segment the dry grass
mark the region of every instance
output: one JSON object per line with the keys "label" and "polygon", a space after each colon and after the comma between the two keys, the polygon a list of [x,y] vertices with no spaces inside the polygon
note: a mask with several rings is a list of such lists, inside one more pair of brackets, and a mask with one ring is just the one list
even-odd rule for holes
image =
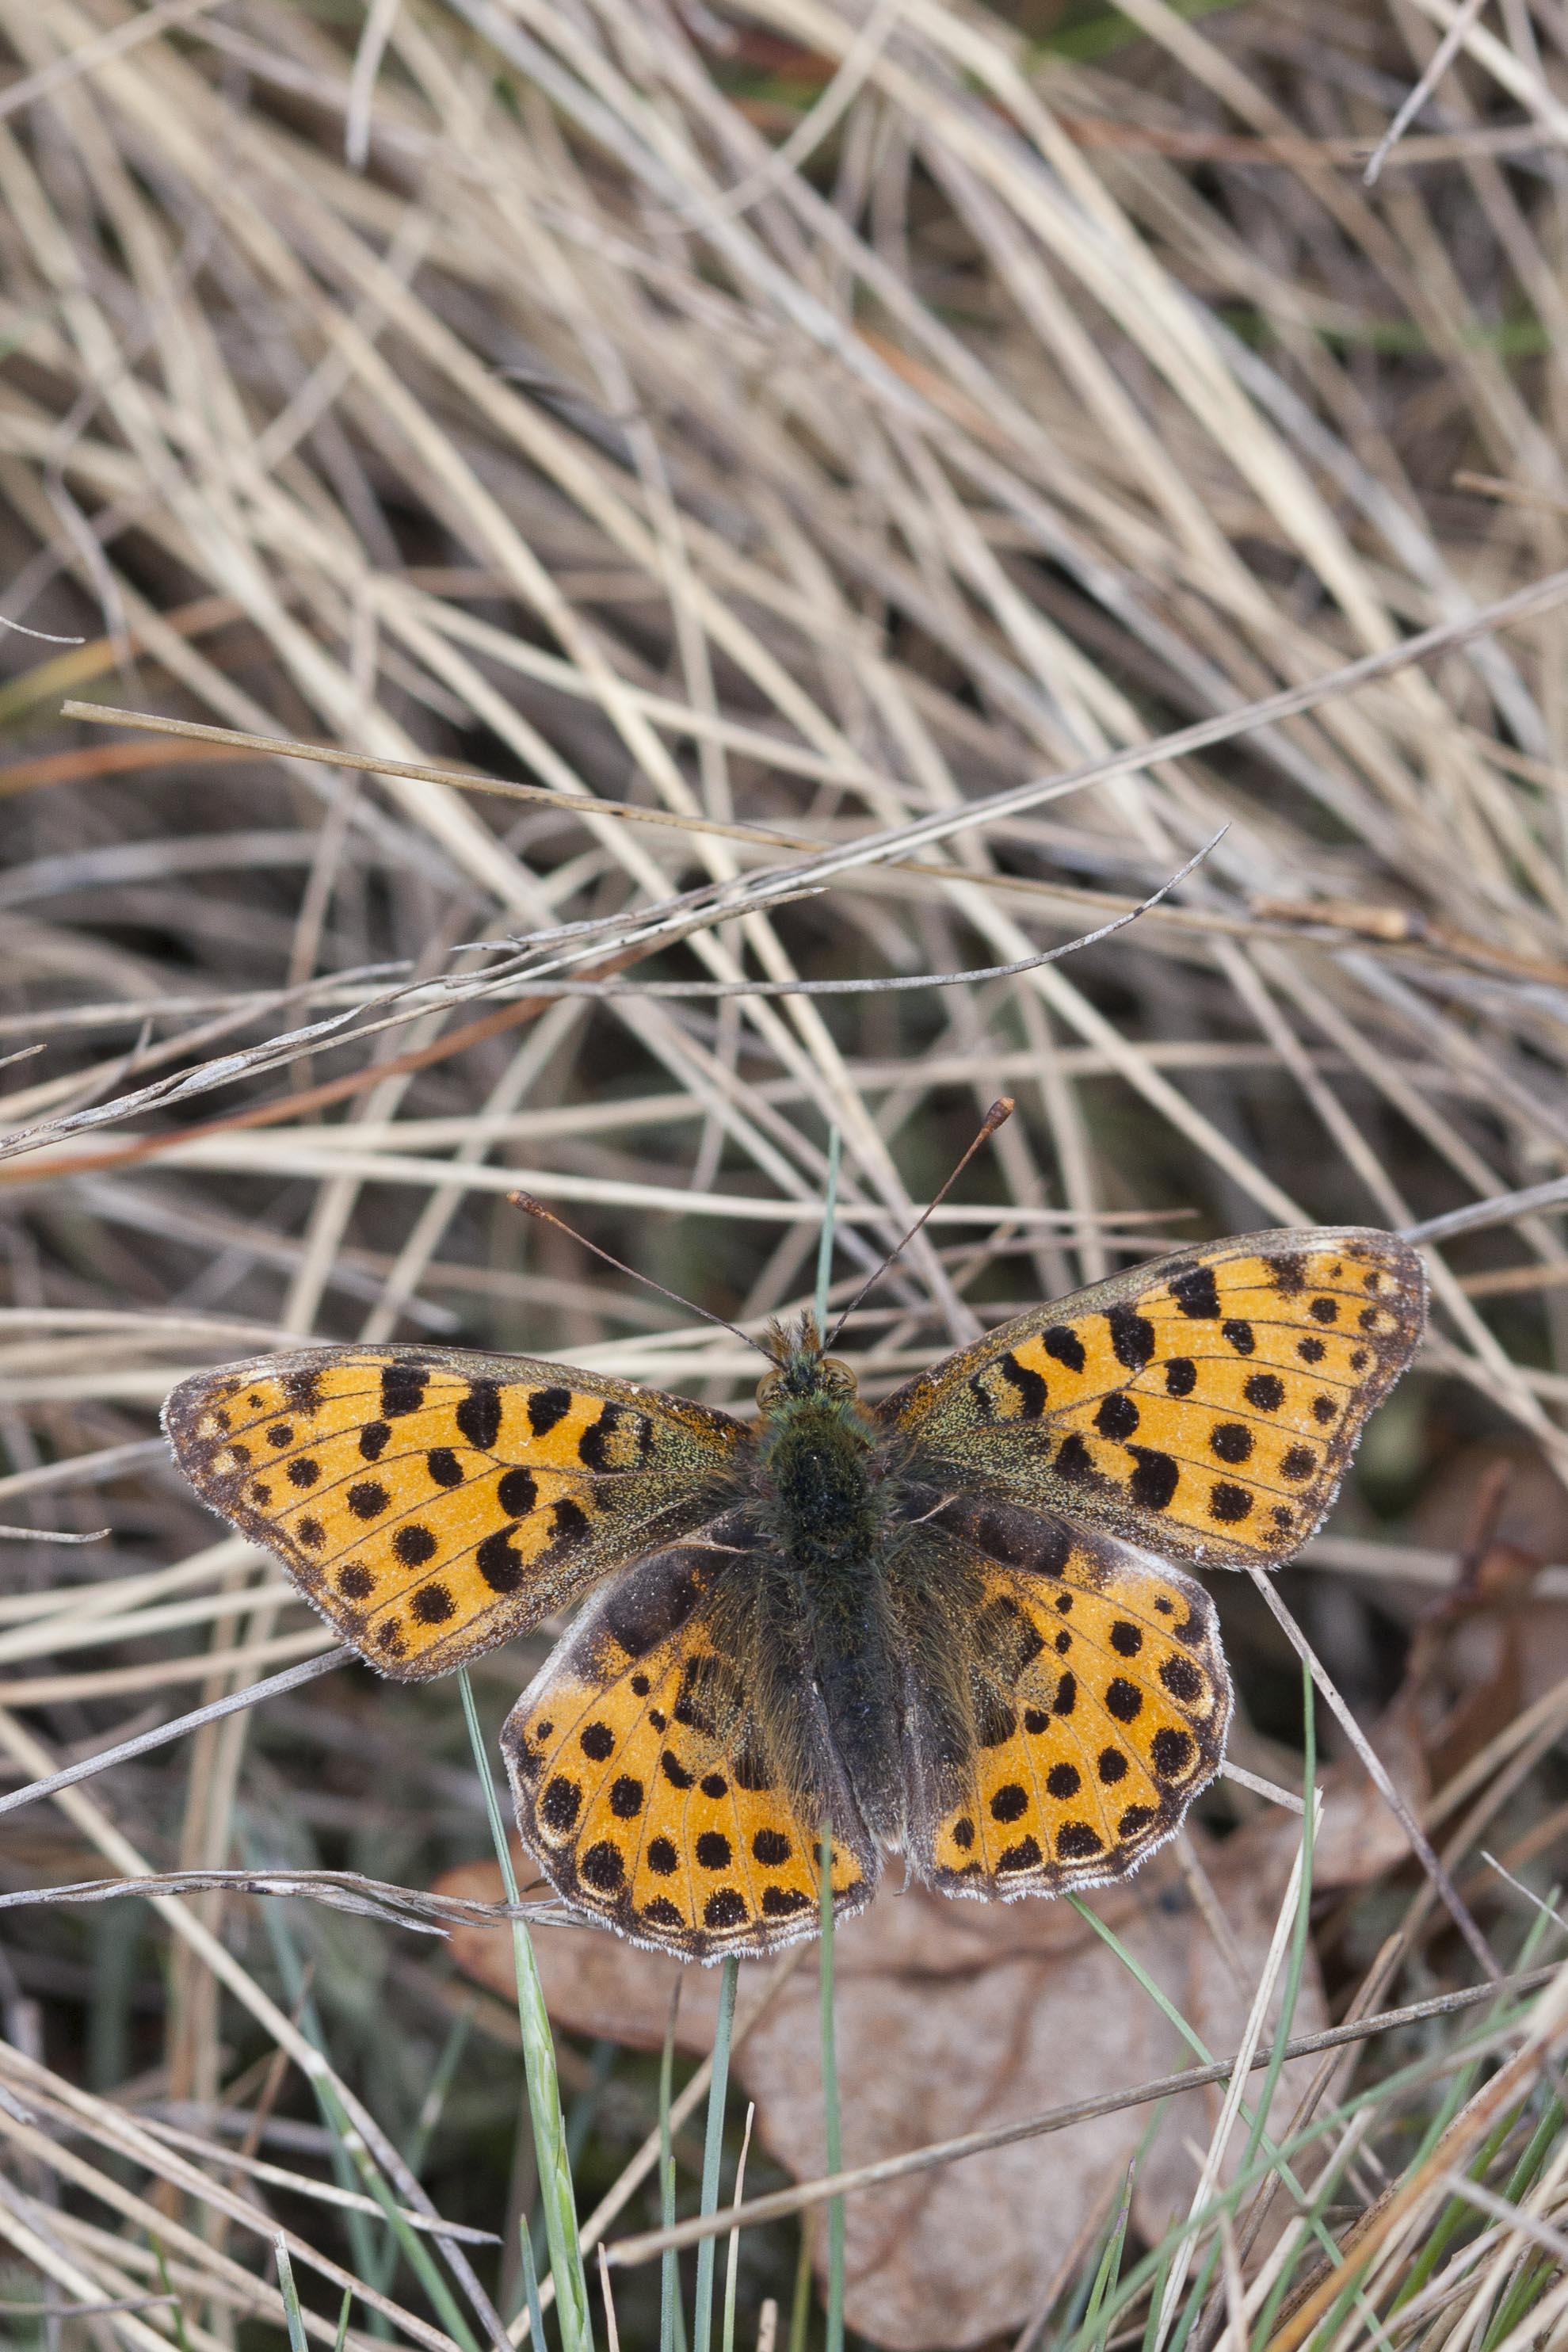
{"label": "dry grass", "polygon": [[[1568,14],[1559,0],[1219,4],[771,0],[376,0],[365,12],[261,0],[12,0],[0,117],[0,563],[7,631],[0,1054],[11,1054],[0,1178],[0,1519],[89,1543],[8,1542],[0,1571],[0,1749],[15,1787],[328,1646],[273,1564],[214,1528],[164,1461],[154,1410],[183,1372],[306,1334],[523,1345],[722,1400],[750,1390],[744,1351],[505,1206],[519,1180],[666,1286],[750,1325],[808,1294],[832,1126],[844,1146],[836,1295],[847,1297],[1005,1089],[1020,1107],[859,1326],[872,1388],[1024,1301],[1071,1289],[1175,1239],[1274,1223],[1354,1220],[1400,1227],[1543,1186],[1433,1241],[1431,1343],[1372,1433],[1356,1488],[1283,1591],[1347,1708],[1370,1722],[1399,1685],[1427,1784],[1401,1781],[1500,1966],[1555,1958],[1557,1930],[1531,1911],[1563,1867],[1568,1535]],[[224,1889],[201,1873],[356,1872],[415,1892],[486,1847],[484,1812],[452,1692],[373,1689],[357,1671],[225,1717],[4,1822],[4,1891],[160,1873],[183,1893],[7,1912],[0,1940],[0,2334],[24,2346],[280,2347],[288,2319],[271,2245],[285,2231],[310,2341],[351,2340],[477,2347],[524,2308],[517,2229],[536,2193],[507,2021],[380,1916]],[[1317,2087],[1341,2166],[1322,2216],[1337,2270],[1264,2168],[1194,2213],[1187,2304],[1111,2204],[1025,2332],[1030,2344],[1391,2344],[1514,2352],[1568,2326],[1568,2150],[1552,2072],[1564,2032],[1555,1985],[1509,2012],[1463,2072],[1467,2011],[1408,2021]],[[1315,1906],[1310,1960],[1351,2018],[1477,1985],[1481,1968],[1415,1865]],[[1300,1786],[1301,1685],[1275,1620],[1239,1579],[1219,1595],[1242,1701],[1237,1761]],[[561,2043],[584,2211],[657,2119],[652,2064]],[[796,2224],[774,2220],[741,2240],[737,2329],[794,2291]],[[61,719],[68,697],[301,744],[301,756]],[[620,2269],[621,2341],[658,2341],[657,2269]],[[1437,85],[1369,190],[1361,163],[1433,63]],[[1061,961],[1040,960],[1135,908],[1224,830],[1207,859],[1129,928]],[[511,1653],[478,1673],[491,1724],[525,1670]],[[395,765],[533,785],[510,805]]]}

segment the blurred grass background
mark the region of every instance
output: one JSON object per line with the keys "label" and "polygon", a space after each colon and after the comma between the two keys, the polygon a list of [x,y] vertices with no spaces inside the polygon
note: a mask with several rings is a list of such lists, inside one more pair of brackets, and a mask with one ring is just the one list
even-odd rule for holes
{"label": "blurred grass background", "polygon": [[[522,1181],[612,1250],[701,1306],[753,1324],[809,1295],[831,1124],[844,1139],[839,1296],[897,1234],[1005,1089],[1019,1109],[858,1327],[872,1393],[1006,1312],[1193,1237],[1300,1220],[1404,1225],[1568,1172],[1564,604],[1467,635],[1477,614],[1568,562],[1567,17],[1560,0],[972,5],[955,0],[57,0],[0,15],[0,1519],[95,1543],[8,1540],[0,1555],[0,1759],[15,1786],[325,1646],[273,1565],[219,1532],[165,1461],[155,1409],[183,1372],[310,1335],[527,1347],[723,1401],[751,1393],[744,1352],[504,1204]],[[20,2345],[282,2345],[267,2222],[280,2221],[364,2288],[353,2339],[457,2342],[376,2210],[313,2200],[298,2179],[364,2193],[296,2062],[316,2042],[449,2220],[487,2232],[474,2270],[515,2328],[537,2182],[506,2010],[398,1929],[308,1903],[213,1895],[7,1911],[0,1945],[0,2331]],[[1568,1247],[1551,1209],[1436,1247],[1431,1340],[1371,1433],[1331,1527],[1278,1587],[1453,1869],[1501,1965],[1555,1956],[1568,1694]],[[341,1868],[418,1889],[488,1852],[484,1807],[454,1691],[379,1687],[355,1668],[0,1822],[0,1892],[150,1869]],[[1372,2232],[1364,2300],[1329,2297],[1314,2341],[1522,2347],[1559,2327],[1565,2140],[1539,2064],[1457,2158],[1520,2222],[1427,2178],[1404,2235],[1375,2235],[1476,2062],[1369,2107],[1324,2212],[1341,2257]],[[1321,1748],[1360,1843],[1311,1901],[1311,1978],[1333,2015],[1469,1988],[1478,1973],[1325,1714]],[[889,2318],[852,2248],[850,2330],[907,2346],[1160,2341],[1161,2289],[1114,2298],[1161,2231],[1115,2178],[998,2330],[956,2266],[951,2308]],[[587,2212],[657,2118],[658,2055],[567,2030],[559,2054],[580,2208]],[[1201,2241],[1186,2342],[1273,2342],[1325,2252],[1309,2231],[1272,2280],[1247,2199]],[[1302,1681],[1287,1637],[1243,1579],[1218,1590],[1239,1696],[1236,1761],[1300,1789]],[[67,698],[542,787],[562,805],[62,719]],[[791,2220],[740,2240],[738,2340],[821,2341],[819,2300]],[[747,992],[759,982],[907,980],[1018,962],[1130,909],[1225,825],[1218,847],[1172,898],[1103,944],[1013,978],[842,996]],[[1437,629],[1438,650],[1264,724],[1251,706]],[[1375,2042],[1324,2110],[1469,2031],[1460,2015]],[[1268,1828],[1266,1801],[1226,1783],[1200,1809],[1210,1864]],[[659,2269],[616,2273],[623,2342],[660,2340]],[[490,1734],[543,1645],[476,1670]],[[538,976],[619,960],[619,995],[543,996]],[[313,2340],[333,2341],[339,2291],[295,2254]],[[1433,84],[1369,189],[1365,160],[1428,69]],[[1039,2143],[1040,2197],[1077,2169],[1069,2139]],[[173,2147],[245,2205],[224,2214],[176,2171]],[[681,2210],[695,2202],[696,2146],[675,2134]],[[188,2135],[90,2143],[116,2117]],[[790,2177],[764,2127],[749,2185]],[[1143,751],[1229,713],[1207,749]],[[924,821],[912,866],[869,845]],[[959,2130],[968,2025],[946,2037]],[[1179,1872],[1146,1900],[1203,1906]],[[658,2221],[652,2181],[616,2227]]]}

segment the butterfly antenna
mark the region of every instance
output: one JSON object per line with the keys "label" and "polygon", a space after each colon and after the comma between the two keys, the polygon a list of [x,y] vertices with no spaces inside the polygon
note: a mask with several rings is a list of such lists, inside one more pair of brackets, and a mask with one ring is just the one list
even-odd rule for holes
{"label": "butterfly antenna", "polygon": [[991,1105],[977,1132],[943,1185],[843,1310],[824,1347],[831,1349],[843,1330],[845,1325],[891,1265],[902,1255],[947,1193],[980,1147],[1008,1120],[1016,1107],[1014,1098],[1003,1096]]}
{"label": "butterfly antenna", "polygon": [[520,1190],[507,1193],[509,1203],[528,1214],[562,1231],[617,1270],[653,1290],[692,1314],[725,1328],[771,1363],[777,1361],[770,1349],[723,1318],[698,1306],[622,1261],[573,1228],[535,1197]]}

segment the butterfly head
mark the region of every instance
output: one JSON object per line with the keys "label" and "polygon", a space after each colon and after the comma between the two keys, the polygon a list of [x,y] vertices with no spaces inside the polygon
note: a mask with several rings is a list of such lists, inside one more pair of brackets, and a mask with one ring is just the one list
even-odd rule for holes
{"label": "butterfly head", "polygon": [[793,1325],[776,1322],[769,1327],[765,1349],[773,1358],[774,1368],[757,1387],[758,1403],[766,1411],[791,1402],[821,1399],[852,1401],[857,1395],[857,1380],[852,1369],[840,1359],[826,1354],[815,1318],[808,1311]]}

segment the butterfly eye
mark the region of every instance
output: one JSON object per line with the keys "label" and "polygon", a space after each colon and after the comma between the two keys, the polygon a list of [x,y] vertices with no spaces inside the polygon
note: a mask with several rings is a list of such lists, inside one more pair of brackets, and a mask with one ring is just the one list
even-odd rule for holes
{"label": "butterfly eye", "polygon": [[858,1383],[854,1371],[842,1360],[825,1356],[821,1362],[821,1374],[823,1384],[831,1393],[850,1395],[857,1392]]}
{"label": "butterfly eye", "polygon": [[767,1409],[776,1402],[780,1392],[782,1376],[776,1370],[764,1377],[758,1384],[756,1392],[758,1406]]}

